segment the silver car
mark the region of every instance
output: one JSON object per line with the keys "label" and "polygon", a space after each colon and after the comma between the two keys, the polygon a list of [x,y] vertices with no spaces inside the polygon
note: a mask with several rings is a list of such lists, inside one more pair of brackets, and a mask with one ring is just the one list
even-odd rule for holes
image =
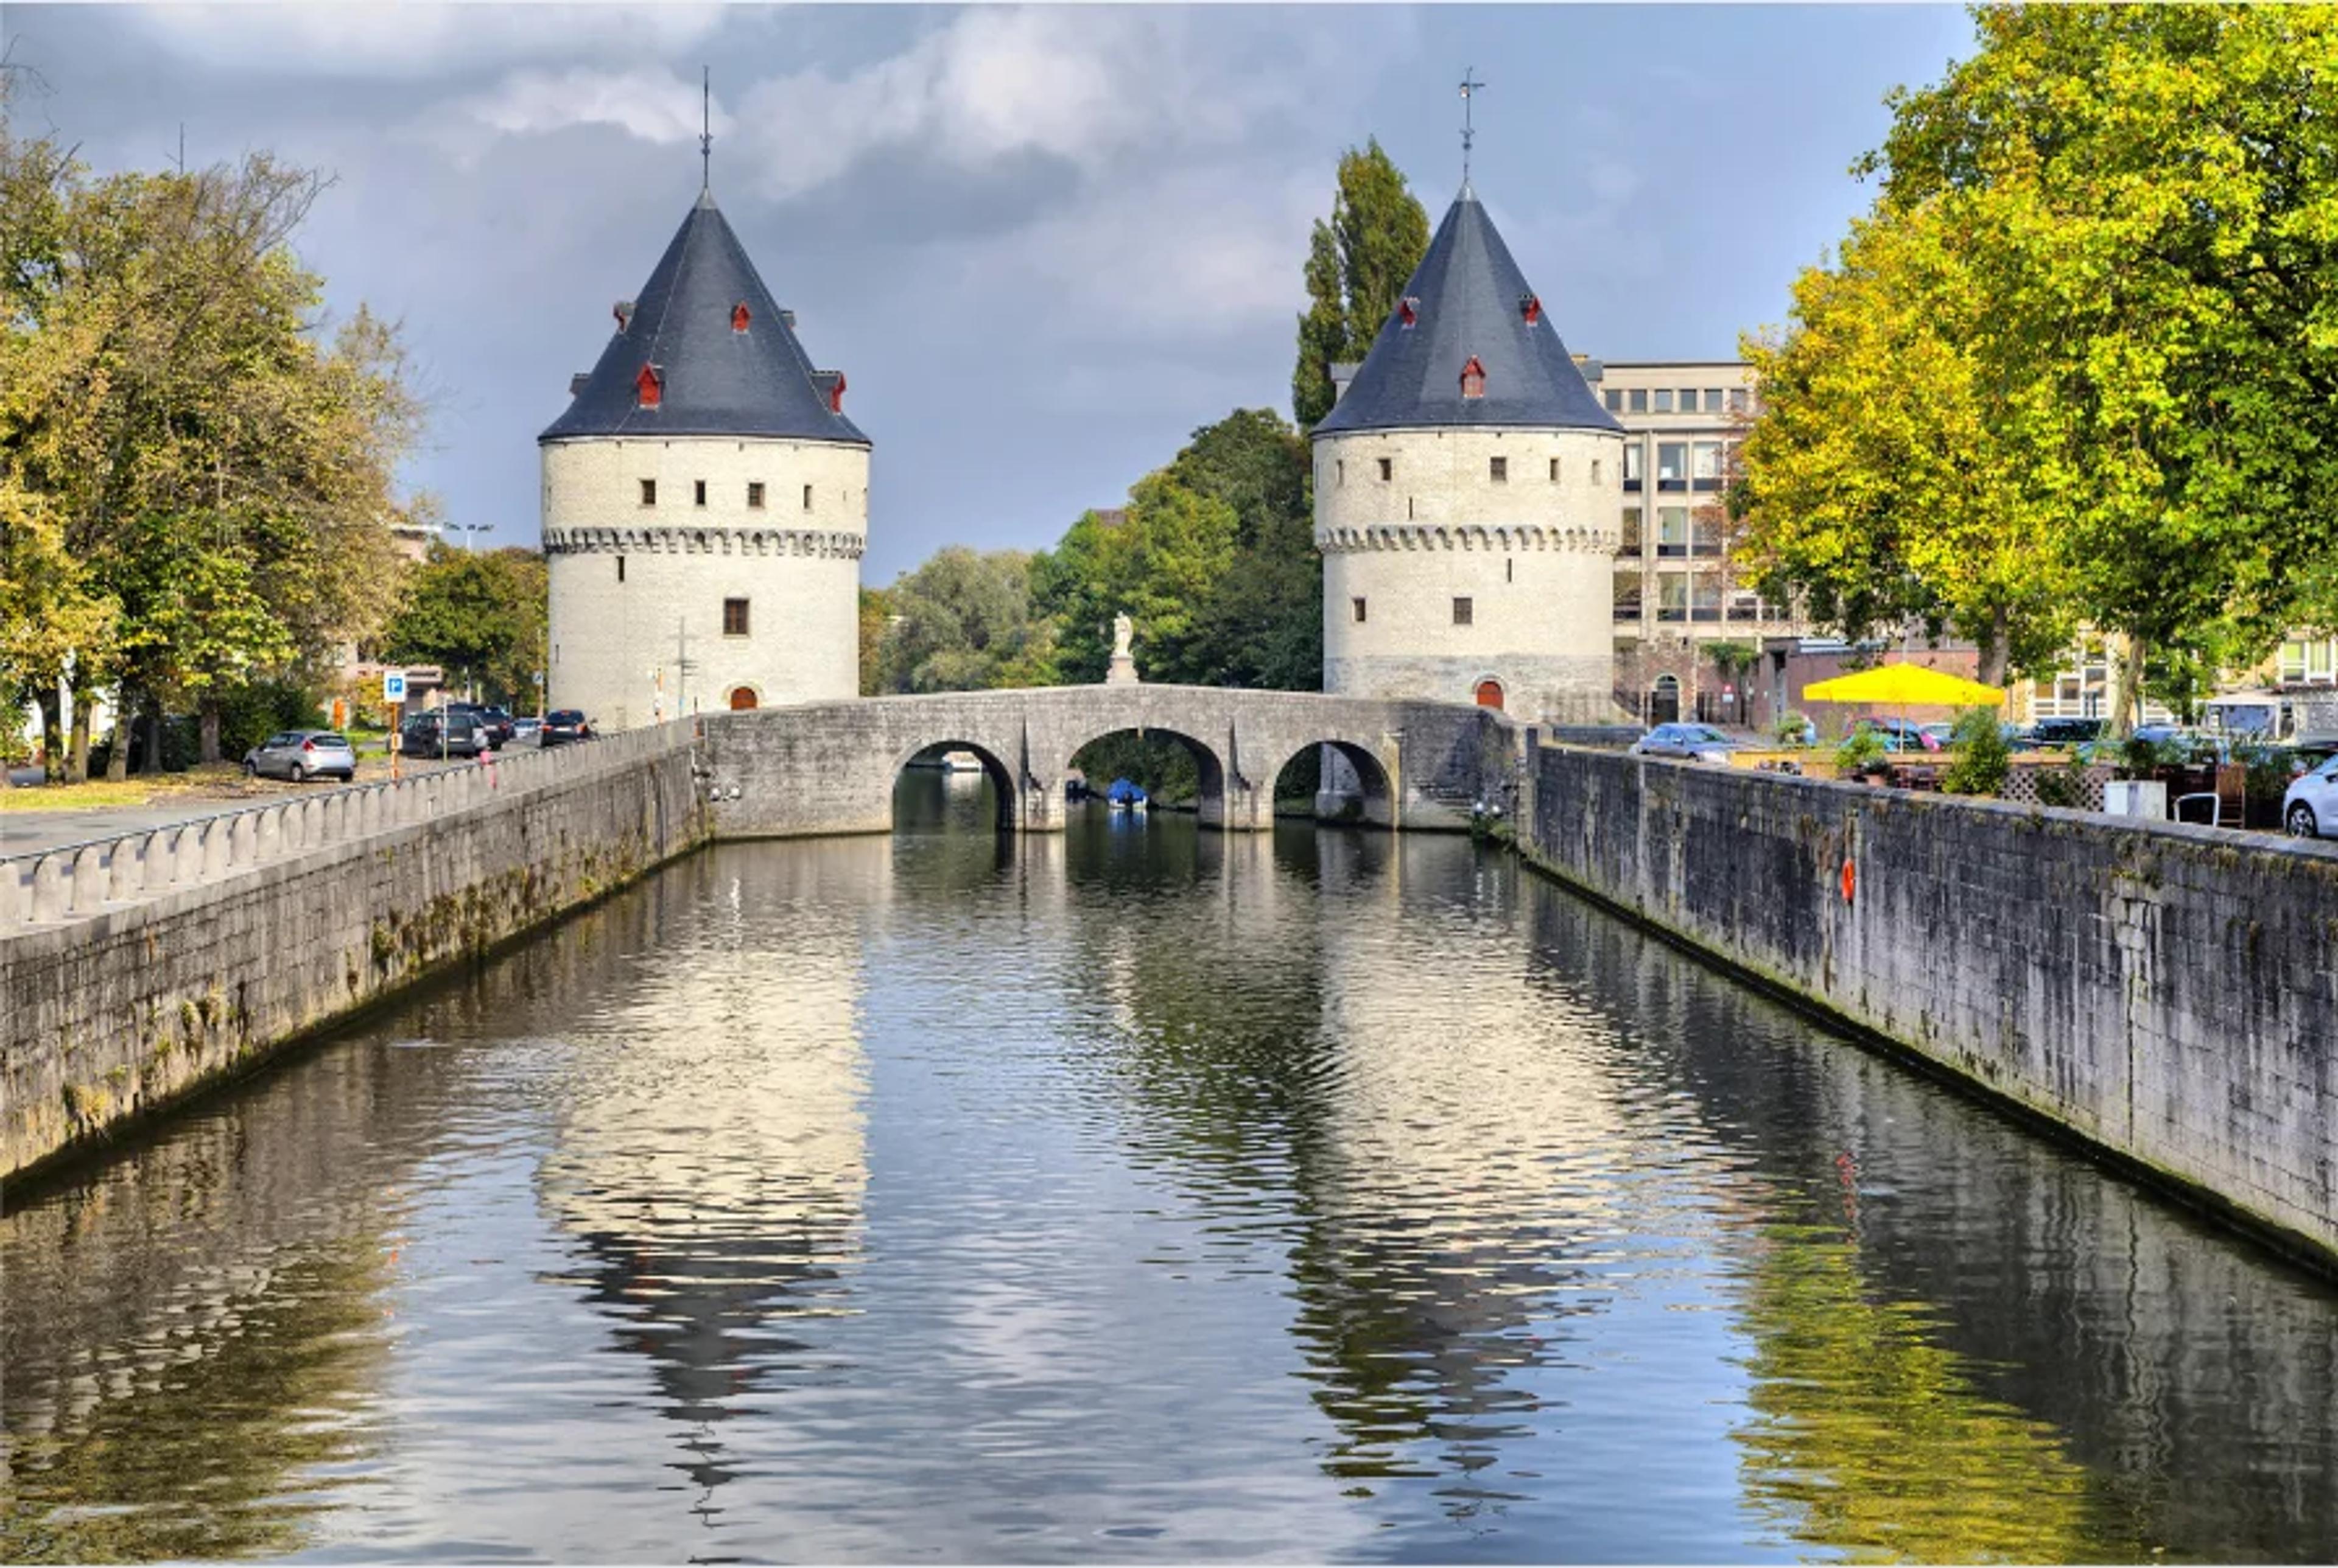
{"label": "silver car", "polygon": [[244,763],[249,776],[287,779],[298,783],[318,776],[336,777],[344,781],[353,780],[357,756],[349,740],[339,732],[321,730],[290,730],[278,733],[247,753]]}
{"label": "silver car", "polygon": [[2288,833],[2294,838],[2338,837],[2338,757],[2332,757],[2291,784],[2284,799],[2283,822]]}
{"label": "silver car", "polygon": [[1630,754],[1721,763],[1728,763],[1739,742],[1714,727],[1696,722],[1671,722],[1658,725],[1627,749]]}

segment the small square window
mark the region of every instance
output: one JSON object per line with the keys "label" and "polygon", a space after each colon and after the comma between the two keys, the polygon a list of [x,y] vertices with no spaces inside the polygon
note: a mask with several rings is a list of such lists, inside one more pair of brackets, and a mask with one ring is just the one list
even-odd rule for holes
{"label": "small square window", "polygon": [[1489,480],[1495,483],[1507,483],[1507,456],[1496,456],[1489,458]]}
{"label": "small square window", "polygon": [[1674,407],[1672,389],[1660,388],[1654,391],[1654,411],[1659,413],[1671,413]]}
{"label": "small square window", "polygon": [[1634,388],[1629,391],[1629,412],[1636,414],[1646,413],[1648,409],[1648,391],[1644,388]]}
{"label": "small square window", "polygon": [[1458,626],[1466,626],[1473,624],[1474,612],[1473,601],[1470,597],[1455,597],[1452,602],[1452,622]]}
{"label": "small square window", "polygon": [[813,509],[814,486],[807,483],[802,488],[802,510],[809,511]]}
{"label": "small square window", "polygon": [[1680,408],[1682,412],[1692,413],[1696,412],[1698,394],[1696,388],[1683,388],[1679,390]]}
{"label": "small square window", "polygon": [[1730,388],[1728,396],[1728,411],[1734,414],[1742,414],[1747,411],[1749,404],[1749,393],[1745,387]]}
{"label": "small square window", "polygon": [[747,488],[747,505],[752,509],[762,509],[765,505],[765,485],[761,482],[749,482]]}
{"label": "small square window", "polygon": [[702,507],[707,505],[707,482],[702,479],[693,482],[693,497],[695,505]]}
{"label": "small square window", "polygon": [[1622,412],[1624,407],[1624,397],[1621,389],[1610,388],[1604,391],[1603,396],[1605,407],[1609,412]]}
{"label": "small square window", "polygon": [[1355,623],[1364,623],[1367,619],[1367,602],[1364,597],[1359,596],[1351,599],[1352,617]]}
{"label": "small square window", "polygon": [[1383,483],[1392,480],[1392,458],[1386,456],[1378,458],[1379,476]]}
{"label": "small square window", "polygon": [[722,612],[723,632],[725,636],[745,636],[749,634],[749,601],[744,598],[726,598],[723,602]]}
{"label": "small square window", "polygon": [[1560,459],[1555,456],[1548,459],[1548,476],[1550,481],[1555,483],[1559,481],[1561,477]]}
{"label": "small square window", "polygon": [[1708,414],[1721,414],[1724,407],[1724,393],[1723,388],[1710,387],[1704,392],[1704,410]]}
{"label": "small square window", "polygon": [[645,478],[639,481],[640,492],[640,504],[646,506],[656,505],[657,485],[654,479]]}

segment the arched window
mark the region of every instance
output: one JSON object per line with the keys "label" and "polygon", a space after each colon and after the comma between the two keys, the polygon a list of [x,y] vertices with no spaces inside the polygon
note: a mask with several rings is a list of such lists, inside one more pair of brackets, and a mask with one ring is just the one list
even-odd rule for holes
{"label": "arched window", "polygon": [[1649,718],[1650,724],[1677,722],[1680,713],[1680,684],[1676,676],[1667,673],[1657,676],[1653,684]]}
{"label": "arched window", "polygon": [[1485,373],[1480,359],[1473,355],[1464,366],[1460,374],[1460,393],[1465,399],[1479,399],[1485,396]]}

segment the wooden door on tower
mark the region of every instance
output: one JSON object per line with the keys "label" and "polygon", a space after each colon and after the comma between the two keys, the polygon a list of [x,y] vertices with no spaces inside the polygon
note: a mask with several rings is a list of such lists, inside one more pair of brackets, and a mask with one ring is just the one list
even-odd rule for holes
{"label": "wooden door on tower", "polygon": [[1492,678],[1479,681],[1476,689],[1475,700],[1478,705],[1497,710],[1502,709],[1504,705],[1504,691],[1499,682]]}
{"label": "wooden door on tower", "polygon": [[756,694],[752,688],[742,686],[735,689],[729,696],[729,708],[735,711],[755,710],[758,705]]}

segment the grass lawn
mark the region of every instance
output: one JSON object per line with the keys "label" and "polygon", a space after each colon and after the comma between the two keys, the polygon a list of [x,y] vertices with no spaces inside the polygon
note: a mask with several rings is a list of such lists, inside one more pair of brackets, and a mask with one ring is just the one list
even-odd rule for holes
{"label": "grass lawn", "polygon": [[46,785],[0,789],[0,812],[73,811],[173,803],[177,799],[229,799],[276,792],[277,787],[247,779],[240,764],[220,763],[154,778],[141,776],[117,782],[100,779],[74,785]]}

